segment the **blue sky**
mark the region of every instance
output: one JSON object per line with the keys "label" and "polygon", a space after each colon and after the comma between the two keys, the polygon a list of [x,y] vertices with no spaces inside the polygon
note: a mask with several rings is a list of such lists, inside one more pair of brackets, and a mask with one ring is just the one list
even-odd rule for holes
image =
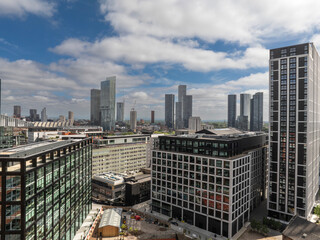
{"label": "blue sky", "polygon": [[49,116],[67,115],[68,110],[74,111],[76,118],[88,118],[90,111],[90,89],[99,87],[100,83],[108,76],[117,75],[117,101],[125,100],[126,118],[135,101],[139,118],[150,119],[150,110],[155,110],[157,119],[164,119],[164,93],[177,93],[177,85],[187,83],[187,91],[194,96],[193,115],[198,116],[205,120],[226,120],[227,93],[254,93],[263,90],[265,104],[264,119],[268,120],[268,49],[310,41],[320,47],[320,14],[313,11],[320,8],[320,1],[316,0],[277,1],[221,0],[163,0],[159,1],[141,0],[58,0],[54,1],[36,0],[1,0],[0,5],[0,78],[2,78],[2,112],[12,116],[13,105],[21,105],[23,114],[28,116],[30,108],[37,108],[39,113],[44,106]]}

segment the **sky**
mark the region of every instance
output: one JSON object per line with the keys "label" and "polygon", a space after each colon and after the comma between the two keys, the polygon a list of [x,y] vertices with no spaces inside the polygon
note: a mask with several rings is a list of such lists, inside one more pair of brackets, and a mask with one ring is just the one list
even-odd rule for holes
{"label": "sky", "polygon": [[2,81],[2,113],[13,115],[13,105],[21,105],[23,115],[28,117],[30,108],[36,108],[39,112],[46,106],[48,117],[57,117],[73,110],[76,119],[83,118],[89,119],[90,111],[90,88],[100,88],[100,82],[111,76],[117,76],[117,101],[125,101],[125,118],[129,119],[129,110],[134,107],[137,111],[138,119],[150,119],[150,111],[155,110],[156,120],[164,119],[164,94],[177,94],[178,85],[187,84],[187,93],[193,95],[193,116],[200,116],[202,120],[227,120],[227,94],[236,94],[245,93],[264,92],[264,120],[268,121],[268,49],[312,41],[319,50],[320,44],[320,12],[313,9],[320,9],[320,0],[270,0],[266,1],[240,0],[163,0],[159,1],[145,0],[59,0],[52,1],[38,0],[0,0],[0,77]]}

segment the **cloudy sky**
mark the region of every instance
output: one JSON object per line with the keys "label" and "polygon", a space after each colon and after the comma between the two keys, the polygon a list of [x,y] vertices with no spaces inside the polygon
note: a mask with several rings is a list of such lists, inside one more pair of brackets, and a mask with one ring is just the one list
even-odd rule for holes
{"label": "cloudy sky", "polygon": [[205,120],[225,120],[227,115],[227,94],[254,93],[263,90],[265,103],[264,120],[268,120],[268,49],[294,44],[311,41],[320,46],[320,13],[313,9],[320,9],[320,0],[270,0],[266,1],[242,0],[165,0],[158,1],[146,0],[60,0],[53,1],[37,0],[0,0],[0,77],[2,81],[2,113],[13,114],[13,105],[21,105],[23,115],[29,115],[29,108],[37,108],[39,112],[45,106],[49,116],[67,115],[68,110],[74,111],[76,118],[89,118],[90,108],[90,88],[100,88],[100,83],[108,76],[117,75],[117,101],[125,100],[126,118],[134,104],[139,118],[150,119],[150,110],[155,110],[157,119],[164,119],[164,93],[177,94],[177,85],[186,83],[188,93],[193,95],[193,116],[199,116]]}

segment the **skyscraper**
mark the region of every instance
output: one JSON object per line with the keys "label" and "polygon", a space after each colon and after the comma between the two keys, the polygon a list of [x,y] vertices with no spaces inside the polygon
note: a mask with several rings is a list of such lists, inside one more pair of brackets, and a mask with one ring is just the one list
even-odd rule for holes
{"label": "skyscraper", "polygon": [[104,130],[114,130],[115,128],[115,112],[116,84],[116,78],[117,77],[113,76],[111,77],[107,77],[106,80],[101,82],[100,102],[101,120],[101,126],[102,126]]}
{"label": "skyscraper", "polygon": [[117,122],[123,122],[124,120],[124,102],[117,102]]}
{"label": "skyscraper", "polygon": [[155,112],[153,109],[151,112],[151,124],[154,124],[155,122]]}
{"label": "skyscraper", "polygon": [[173,129],[174,127],[174,108],[175,96],[172,94],[166,94],[165,97],[165,122],[166,126],[170,129]]}
{"label": "skyscraper", "polygon": [[21,106],[19,106],[15,105],[14,108],[13,117],[17,118],[21,118]]}
{"label": "skyscraper", "polygon": [[236,95],[232,94],[228,95],[228,127],[236,127]]}
{"label": "skyscraper", "polygon": [[183,114],[184,128],[188,128],[189,126],[189,118],[192,117],[192,95],[186,95],[185,97],[184,95],[183,104]]}
{"label": "skyscraper", "polygon": [[47,122],[47,119],[46,108],[43,108],[41,112],[41,121],[43,122]]}
{"label": "skyscraper", "polygon": [[186,127],[184,126],[183,109],[184,101],[186,94],[186,85],[179,85],[178,88],[178,102],[176,104],[176,129],[180,129]]}
{"label": "skyscraper", "polygon": [[136,131],[137,123],[137,113],[133,108],[130,112],[130,129],[134,131]]}
{"label": "skyscraper", "polygon": [[36,121],[37,117],[37,109],[30,109],[30,121]]}
{"label": "skyscraper", "polygon": [[250,117],[250,130],[253,131],[261,131],[263,126],[263,93],[261,92],[257,92],[259,93],[254,94],[252,99],[250,101],[250,108],[251,112]]}
{"label": "skyscraper", "polygon": [[73,125],[74,121],[74,113],[72,111],[68,111],[68,119],[71,125]]}
{"label": "skyscraper", "polygon": [[270,76],[270,112],[269,116],[270,126],[270,131],[269,176],[268,216],[288,222],[292,216],[297,215],[306,218],[310,216],[315,202],[319,187],[319,163],[320,159],[319,155],[320,143],[319,127],[320,115],[320,100],[319,96],[320,88],[320,77],[319,73],[320,65],[320,61],[318,53],[315,47],[312,43],[307,43],[270,50],[270,67],[269,72]]}
{"label": "skyscraper", "polygon": [[198,131],[202,130],[201,129],[201,118],[199,117],[190,117],[189,120],[188,126],[189,130]]}
{"label": "skyscraper", "polygon": [[240,114],[238,124],[238,128],[242,130],[248,130],[249,124],[248,124],[250,117],[250,94],[240,94]]}
{"label": "skyscraper", "polygon": [[98,89],[91,89],[91,101],[90,116],[90,120],[92,125],[100,125],[101,112],[100,111],[100,92],[102,92]]}

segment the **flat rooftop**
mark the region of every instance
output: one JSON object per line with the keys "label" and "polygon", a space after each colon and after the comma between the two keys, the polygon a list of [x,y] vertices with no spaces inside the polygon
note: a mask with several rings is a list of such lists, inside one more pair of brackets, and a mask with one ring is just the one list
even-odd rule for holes
{"label": "flat rooftop", "polygon": [[29,144],[11,148],[0,150],[0,159],[3,158],[26,158],[33,155],[41,152],[48,151],[63,147],[75,142],[81,141],[81,139],[73,139],[71,140],[50,141],[46,141],[35,143]]}
{"label": "flat rooftop", "polygon": [[160,136],[160,138],[164,137],[173,138],[186,138],[193,139],[214,140],[233,141],[239,139],[241,139],[251,137],[260,136],[266,133],[245,132],[247,133],[224,134],[219,135],[211,134],[205,134],[199,133],[182,135],[173,136],[175,135],[164,136]]}

